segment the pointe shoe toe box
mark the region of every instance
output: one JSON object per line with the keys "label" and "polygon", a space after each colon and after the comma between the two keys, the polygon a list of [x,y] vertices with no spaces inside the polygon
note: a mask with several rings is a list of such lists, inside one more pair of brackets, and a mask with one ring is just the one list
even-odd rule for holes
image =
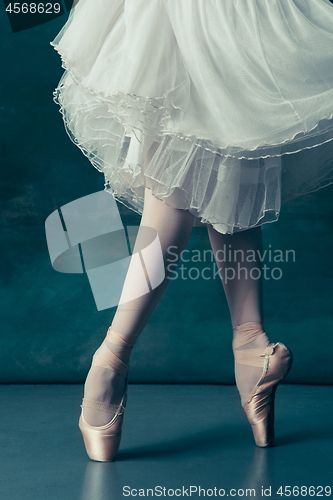
{"label": "pointe shoe toe box", "polygon": [[111,422],[105,426],[97,427],[90,426],[84,419],[82,413],[79,420],[79,425],[84,441],[86,450],[88,455],[91,460],[104,462],[113,461],[117,454],[120,445],[121,437],[121,431],[123,415],[119,415],[113,423]]}
{"label": "pointe shoe toe box", "polygon": [[257,446],[265,448],[272,447],[274,440],[274,409],[275,393],[279,383],[288,373],[292,364],[292,353],[282,342],[268,346],[267,353],[269,357],[266,369],[255,393],[245,405],[244,409],[252,429],[254,438]]}

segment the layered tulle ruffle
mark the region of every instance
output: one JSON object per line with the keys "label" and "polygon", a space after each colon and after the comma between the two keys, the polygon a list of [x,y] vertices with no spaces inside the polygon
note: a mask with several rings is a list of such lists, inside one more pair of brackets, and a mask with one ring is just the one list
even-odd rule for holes
{"label": "layered tulle ruffle", "polygon": [[111,188],[115,198],[138,212],[142,212],[145,187],[149,187],[157,197],[175,208],[188,209],[197,217],[198,223],[211,223],[220,232],[229,233],[278,219],[281,202],[317,190],[333,181],[333,7],[328,0],[257,0],[112,0],[79,0],[62,30],[51,43],[60,54],[65,72],[54,93],[54,100],[59,104],[69,136],[104,176],[106,189]]}

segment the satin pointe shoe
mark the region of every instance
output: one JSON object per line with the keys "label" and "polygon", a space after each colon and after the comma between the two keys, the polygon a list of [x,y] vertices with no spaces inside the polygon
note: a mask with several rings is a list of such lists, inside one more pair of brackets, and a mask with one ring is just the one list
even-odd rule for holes
{"label": "satin pointe shoe", "polygon": [[[107,346],[104,341],[94,355],[91,366],[97,366],[115,371],[125,377],[125,387],[122,399],[120,405],[102,403],[98,401],[92,401],[85,398],[82,399],[81,412],[79,420],[79,427],[83,437],[86,450],[88,455],[91,460],[103,462],[113,461],[117,454],[120,445],[124,412],[127,400],[128,365],[119,359]],[[108,424],[101,426],[93,426],[88,424],[84,418],[83,411],[84,407],[112,413],[113,416]],[[111,342],[113,341],[111,330],[109,329],[105,339]]]}
{"label": "satin pointe shoe", "polygon": [[[269,343],[266,347],[234,350],[235,362],[251,366],[262,367],[262,374],[250,395],[241,395],[245,401],[243,408],[246,414],[248,420],[251,425],[255,442],[258,447],[267,448],[273,446],[274,440],[274,409],[275,395],[278,385],[287,375],[291,369],[293,356],[290,350],[283,344],[279,342],[277,343]],[[238,347],[242,345],[239,339]]]}

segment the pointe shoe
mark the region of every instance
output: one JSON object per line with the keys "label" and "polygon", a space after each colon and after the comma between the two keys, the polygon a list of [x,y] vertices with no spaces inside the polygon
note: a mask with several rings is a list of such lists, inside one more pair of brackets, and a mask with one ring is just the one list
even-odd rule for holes
{"label": "pointe shoe", "polygon": [[[105,462],[114,460],[118,452],[121,439],[123,418],[127,397],[127,380],[124,394],[120,405],[106,404],[87,400],[83,397],[83,403],[81,406],[82,409],[79,421],[79,425],[84,441],[86,450],[88,455],[91,460]],[[83,407],[88,407],[103,411],[109,411],[115,414],[108,424],[96,427],[89,424],[85,421],[83,414]]]}
{"label": "pointe shoe", "polygon": [[[97,366],[115,371],[125,377],[125,387],[122,399],[120,405],[102,403],[98,401],[92,401],[85,398],[82,399],[81,412],[79,420],[79,427],[83,437],[87,454],[91,460],[105,462],[114,460],[119,449],[121,437],[124,412],[127,400],[128,370],[128,365],[118,358],[107,346],[104,342],[95,353],[91,366]],[[108,424],[101,426],[93,426],[87,423],[82,412],[84,407],[86,407],[102,411],[112,412],[114,415]],[[105,339],[111,343],[115,341],[114,335],[117,335],[119,340],[124,344],[131,345],[124,341],[119,334],[116,334],[109,328]]]}
{"label": "pointe shoe", "polygon": [[258,348],[235,351],[235,361],[254,366],[263,366],[263,372],[258,382],[251,393],[248,397],[243,407],[249,422],[251,425],[255,442],[258,447],[267,448],[272,446],[274,442],[274,409],[275,395],[278,385],[287,375],[291,369],[293,356],[290,350],[283,343],[271,343],[265,348]]}

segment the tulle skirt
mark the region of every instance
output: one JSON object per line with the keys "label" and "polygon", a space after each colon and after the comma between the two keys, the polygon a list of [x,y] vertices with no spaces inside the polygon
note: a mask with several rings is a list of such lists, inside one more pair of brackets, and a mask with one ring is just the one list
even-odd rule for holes
{"label": "tulle skirt", "polygon": [[195,225],[210,223],[220,232],[229,234],[278,219],[281,203],[333,183],[333,5],[326,0],[79,0],[62,29],[51,43],[60,54],[65,71],[54,93],[54,101],[59,104],[67,132],[73,141],[105,177],[105,187],[117,200],[142,214],[145,187],[149,187],[157,198],[176,208],[189,210],[195,217]]}

